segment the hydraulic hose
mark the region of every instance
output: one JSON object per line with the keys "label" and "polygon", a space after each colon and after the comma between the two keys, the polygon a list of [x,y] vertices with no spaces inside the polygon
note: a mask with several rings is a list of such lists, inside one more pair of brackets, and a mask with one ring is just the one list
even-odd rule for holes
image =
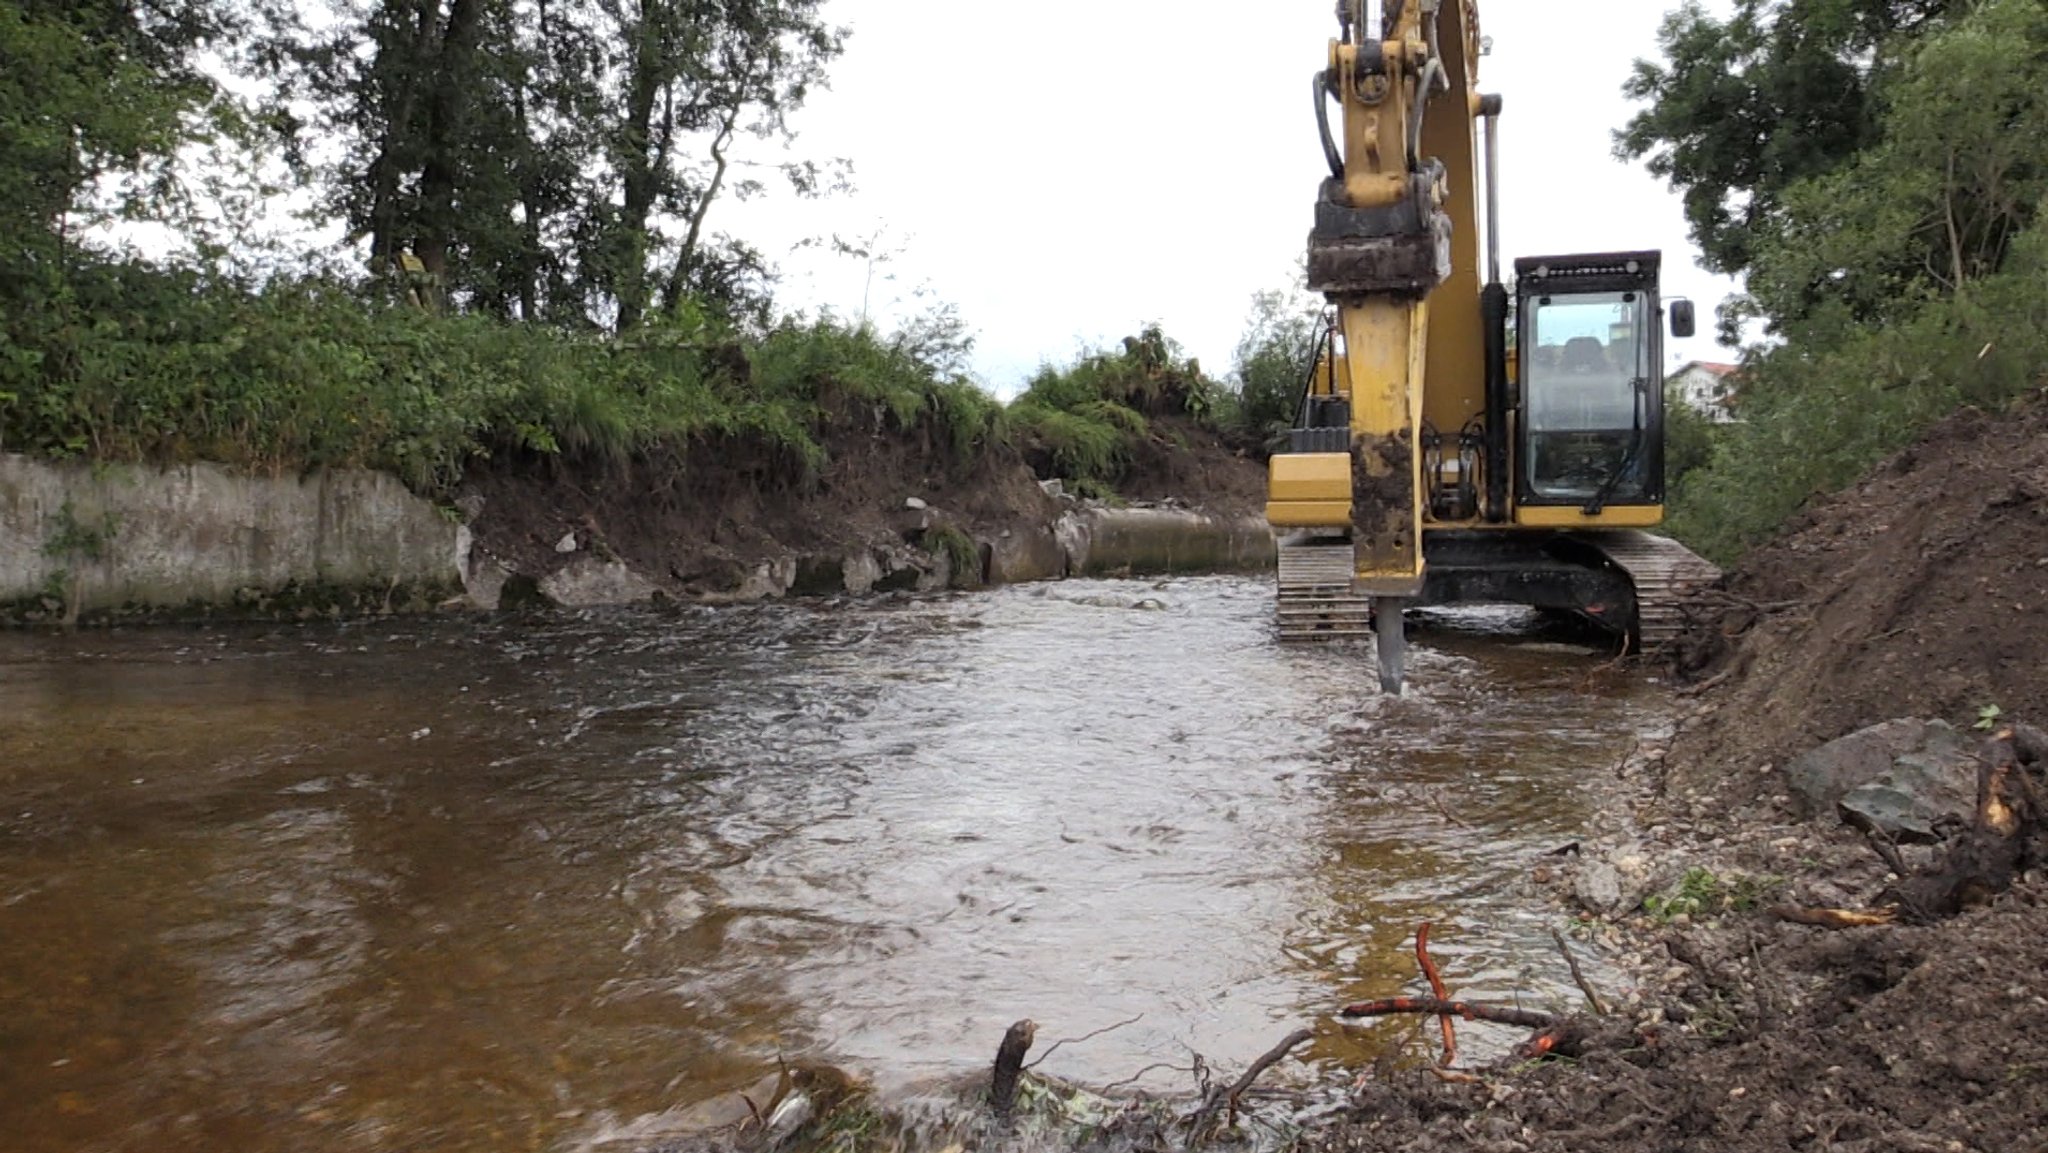
{"label": "hydraulic hose", "polygon": [[1416,89],[1412,119],[1409,127],[1408,158],[1410,172],[1421,171],[1421,143],[1425,121],[1426,105],[1432,93],[1432,86],[1436,79],[1445,76],[1440,58],[1432,57],[1420,75]]}
{"label": "hydraulic hose", "polygon": [[1326,325],[1312,350],[1308,371],[1301,388],[1295,410],[1297,427],[1305,427],[1308,413],[1308,402],[1312,393],[1316,374],[1331,339],[1331,331]]}
{"label": "hydraulic hose", "polygon": [[1332,179],[1342,181],[1345,175],[1344,158],[1335,141],[1330,124],[1328,105],[1331,98],[1335,95],[1329,71],[1316,72],[1313,78],[1314,85],[1316,116],[1322,146]]}

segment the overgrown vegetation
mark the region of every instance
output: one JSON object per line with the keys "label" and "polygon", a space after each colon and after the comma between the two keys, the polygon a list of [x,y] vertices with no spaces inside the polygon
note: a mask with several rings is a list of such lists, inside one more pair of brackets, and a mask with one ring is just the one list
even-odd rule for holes
{"label": "overgrown vegetation", "polygon": [[1254,296],[1250,319],[1236,349],[1234,374],[1238,387],[1235,422],[1242,431],[1270,448],[1280,445],[1300,414],[1296,411],[1323,338],[1326,305],[1298,290],[1261,292]]}
{"label": "overgrown vegetation", "polygon": [[1226,388],[1203,373],[1199,363],[1189,358],[1155,326],[1125,340],[1120,350],[1090,353],[1066,368],[1042,367],[1008,409],[1008,419],[1029,452],[1041,457],[1040,470],[1065,479],[1079,495],[1110,496],[1144,442],[1163,433],[1154,424],[1176,416],[1213,429],[1227,428],[1236,411],[1235,398]]}
{"label": "overgrown vegetation", "polygon": [[[777,320],[760,256],[707,224],[717,203],[764,192],[739,155],[752,138],[788,140],[785,119],[820,83],[843,38],[820,21],[820,0],[653,0],[624,8],[577,0],[531,9],[476,0],[359,0],[222,6],[191,0],[0,0],[0,449],[60,458],[215,461],[277,471],[353,465],[388,470],[424,494],[443,495],[478,458],[532,452],[617,464],[658,451],[678,461],[692,444],[746,442],[783,457],[793,478],[822,464],[833,423],[856,418],[926,435],[940,459],[965,462],[1003,433],[1000,406],[963,376],[964,329],[943,309],[893,335],[833,320]],[[338,252],[295,251],[274,233],[295,186],[294,211],[349,234]],[[780,166],[800,194],[830,185],[829,165]],[[123,241],[140,234],[162,255],[146,260]]]}
{"label": "overgrown vegetation", "polygon": [[628,338],[572,333],[475,314],[435,315],[404,304],[378,303],[323,281],[278,281],[262,288],[128,263],[77,268],[64,298],[49,307],[15,312],[0,329],[0,449],[61,458],[215,461],[275,471],[354,465],[391,471],[421,493],[445,494],[476,459],[521,450],[619,465],[656,447],[722,438],[746,439],[788,455],[795,475],[823,463],[827,428],[853,405],[872,406],[901,430],[928,430],[940,455],[965,462],[1000,431],[1000,406],[968,381],[946,375],[899,340],[829,321],[787,322],[752,335],[701,315],[643,326]]}
{"label": "overgrown vegetation", "polygon": [[1714,268],[1746,276],[1749,292],[1723,313],[1724,335],[1761,320],[1774,340],[1751,351],[1744,367],[1742,423],[1718,438],[1708,462],[1675,487],[1671,528],[1701,551],[1727,561],[1762,540],[1811,496],[1841,487],[1962,404],[1995,410],[2048,382],[2048,240],[2041,223],[2048,173],[2039,142],[2048,136],[2048,11],[2035,0],[1893,3],[1888,0],[1743,0],[1726,21],[1690,4],[1666,22],[1663,63],[1640,65],[1630,93],[1651,102],[1619,139],[1623,155],[1643,158],[1685,192],[1693,229]]}

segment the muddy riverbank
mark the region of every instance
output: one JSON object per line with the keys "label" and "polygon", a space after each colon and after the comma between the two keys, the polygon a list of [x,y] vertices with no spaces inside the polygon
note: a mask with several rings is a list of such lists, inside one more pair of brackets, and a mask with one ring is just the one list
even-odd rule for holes
{"label": "muddy riverbank", "polygon": [[[1316,1138],[1321,1150],[1531,1153],[1599,1148],[1627,1153],[1776,1153],[1781,1150],[1998,1152],[2048,1149],[2048,885],[2037,849],[2017,886],[1986,888],[1955,918],[1902,905],[1895,864],[1917,874],[1945,859],[1946,846],[1899,846],[1891,863],[1832,807],[1803,804],[1788,770],[1794,757],[1862,727],[1905,716],[1951,723],[1973,744],[2011,719],[2039,721],[2044,698],[2036,671],[2048,649],[2042,574],[2048,563],[2048,405],[2037,400],[1999,418],[1963,411],[1848,491],[1819,501],[1693,604],[1692,684],[1670,739],[1648,742],[1623,766],[1609,828],[1634,832],[1587,844],[1584,860],[1551,871],[1559,897],[1580,904],[1585,926],[1642,985],[1642,1006],[1616,1014],[1621,1035],[1576,1061],[1539,1067],[1495,1067],[1479,1085],[1446,1085],[1417,1073],[1377,1079],[1355,1091],[1349,1110]],[[1895,924],[1832,930],[1788,921],[1774,910],[1820,907],[1896,916]]]}
{"label": "muddy riverbank", "polygon": [[380,473],[343,470],[288,476],[250,475],[215,466],[86,465],[0,455],[0,624],[351,619],[444,610],[747,601],[980,587],[1082,576],[1242,572],[1270,567],[1274,545],[1255,503],[1263,477],[1257,461],[1218,442],[1159,452],[1170,477],[1210,486],[1204,504],[1081,501],[1034,477],[1014,448],[934,473],[945,457],[878,429],[871,443],[849,445],[803,484],[740,456],[691,463],[574,468],[543,459],[478,466],[451,505],[439,508]]}

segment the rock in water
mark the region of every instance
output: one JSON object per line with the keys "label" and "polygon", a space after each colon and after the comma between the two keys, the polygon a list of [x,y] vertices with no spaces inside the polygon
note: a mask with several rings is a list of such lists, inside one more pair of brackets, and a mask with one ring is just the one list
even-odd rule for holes
{"label": "rock in water", "polygon": [[1615,866],[1606,862],[1590,862],[1583,867],[1574,883],[1574,892],[1581,905],[1590,911],[1601,914],[1611,914],[1619,911],[1623,900],[1622,875]]}

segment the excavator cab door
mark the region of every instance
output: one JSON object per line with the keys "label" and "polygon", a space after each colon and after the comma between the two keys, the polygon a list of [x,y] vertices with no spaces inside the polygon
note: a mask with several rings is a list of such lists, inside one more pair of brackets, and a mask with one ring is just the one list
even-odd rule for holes
{"label": "excavator cab door", "polygon": [[1660,370],[1662,350],[1655,253],[1546,258],[1518,262],[1516,315],[1519,392],[1517,503],[1524,508],[1577,507],[1590,519],[1612,507],[1657,506],[1663,502],[1663,401]]}

